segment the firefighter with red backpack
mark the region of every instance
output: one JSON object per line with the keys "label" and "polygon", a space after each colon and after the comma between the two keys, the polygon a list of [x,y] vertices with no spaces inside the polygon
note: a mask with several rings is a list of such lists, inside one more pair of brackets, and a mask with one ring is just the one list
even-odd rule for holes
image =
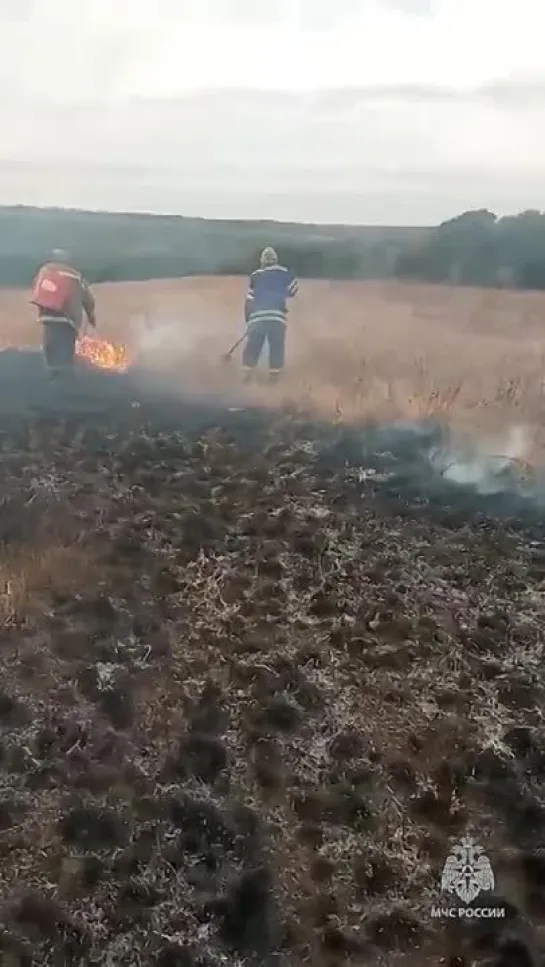
{"label": "firefighter with red backpack", "polygon": [[67,252],[57,249],[52,254],[52,259],[41,267],[33,283],[31,302],[38,308],[38,320],[43,328],[43,349],[46,365],[52,376],[73,370],[75,358],[76,344],[85,316],[91,326],[96,327],[95,310],[95,300],[87,283],[79,271],[75,269]]}

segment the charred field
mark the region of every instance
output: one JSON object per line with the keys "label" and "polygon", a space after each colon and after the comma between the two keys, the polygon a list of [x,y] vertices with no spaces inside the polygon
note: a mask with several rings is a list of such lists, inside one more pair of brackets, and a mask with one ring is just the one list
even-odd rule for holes
{"label": "charred field", "polygon": [[[545,738],[542,721],[545,528],[540,486],[526,491],[508,477],[485,493],[449,482],[436,458],[447,446],[443,427],[433,424],[345,427],[313,421],[303,414],[198,404],[160,394],[134,372],[123,376],[90,370],[62,390],[45,384],[37,353],[0,353],[0,459],[2,463],[0,622],[2,674],[0,685],[0,962],[15,965],[285,965],[389,964],[511,967],[544,963],[545,863]],[[505,906],[504,920],[434,921],[430,909],[440,904],[441,871],[453,842],[472,833],[490,858],[496,882],[487,902]]]}

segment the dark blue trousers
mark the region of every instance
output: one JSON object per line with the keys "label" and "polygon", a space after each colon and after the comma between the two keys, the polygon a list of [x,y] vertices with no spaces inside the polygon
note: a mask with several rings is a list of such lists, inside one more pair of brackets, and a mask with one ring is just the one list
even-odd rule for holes
{"label": "dark blue trousers", "polygon": [[268,320],[260,320],[250,324],[249,331],[242,357],[242,365],[247,371],[256,368],[266,343],[267,344],[269,369],[270,373],[279,373],[284,369],[285,360],[286,324],[273,318]]}

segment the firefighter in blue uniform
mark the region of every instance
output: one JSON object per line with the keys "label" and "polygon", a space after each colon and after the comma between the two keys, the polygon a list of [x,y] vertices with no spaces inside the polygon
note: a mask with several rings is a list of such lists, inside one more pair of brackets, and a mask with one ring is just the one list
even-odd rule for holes
{"label": "firefighter in blue uniform", "polygon": [[242,359],[243,370],[247,381],[252,378],[265,345],[267,342],[269,361],[269,378],[274,382],[283,370],[285,362],[285,344],[288,312],[286,303],[298,293],[298,280],[290,270],[279,264],[278,255],[273,248],[267,246],[262,253],[260,259],[260,267],[251,274],[246,298],[245,315],[248,333]]}

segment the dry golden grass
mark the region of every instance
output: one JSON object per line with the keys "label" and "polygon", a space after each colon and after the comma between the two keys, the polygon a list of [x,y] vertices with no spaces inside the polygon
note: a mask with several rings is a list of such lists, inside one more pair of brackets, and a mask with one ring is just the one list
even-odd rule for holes
{"label": "dry golden grass", "polygon": [[83,550],[76,546],[59,543],[39,548],[25,547],[11,554],[8,548],[3,548],[0,554],[0,629],[10,626],[24,624],[26,619],[40,607],[41,597],[45,592],[58,589],[66,592],[78,588],[89,575],[91,566]]}
{"label": "dry golden grass", "polygon": [[[417,417],[448,413],[450,421],[459,427],[493,434],[514,423],[527,426],[534,454],[545,446],[544,422],[545,295],[393,282],[350,282],[302,281],[300,296],[290,314],[289,369],[281,387],[244,390],[245,398],[281,403],[288,399],[329,417],[347,420],[368,416],[385,417],[398,416]],[[101,285],[96,287],[100,333],[109,339],[135,346],[143,321],[176,329],[175,345],[171,331],[164,349],[157,352],[157,365],[183,386],[201,392],[219,389],[239,393],[237,365],[221,368],[219,357],[241,333],[245,280],[241,278],[196,278],[183,280]],[[0,340],[5,344],[35,344],[40,336],[23,292],[5,291],[0,297]]]}

